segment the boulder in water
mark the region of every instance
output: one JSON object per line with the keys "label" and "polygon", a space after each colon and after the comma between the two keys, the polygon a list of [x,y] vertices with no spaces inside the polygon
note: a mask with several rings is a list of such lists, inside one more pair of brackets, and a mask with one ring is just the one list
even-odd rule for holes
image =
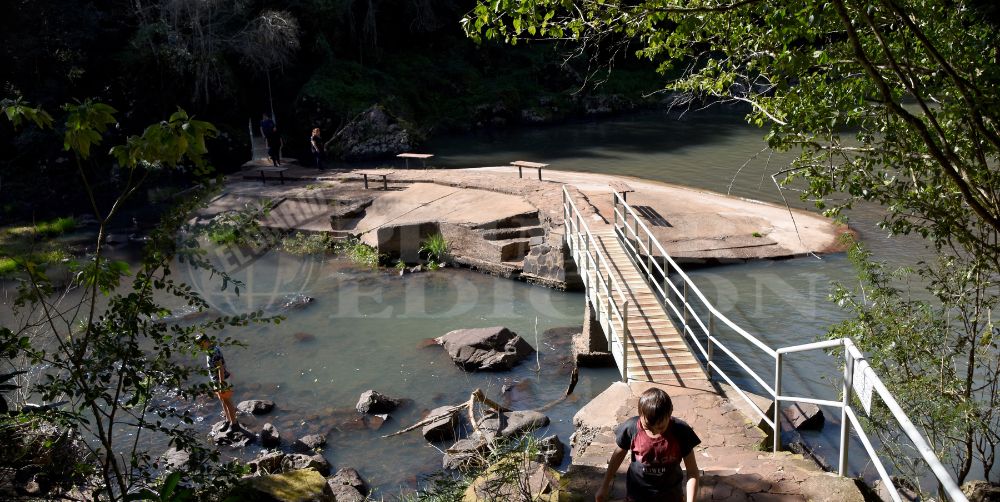
{"label": "boulder in water", "polygon": [[487,371],[508,370],[530,354],[534,352],[533,348],[517,334],[504,327],[464,329],[452,331],[436,339],[438,344],[442,345],[457,365],[467,371]]}
{"label": "boulder in water", "polygon": [[445,413],[450,407],[441,407],[431,410],[428,416],[431,417],[438,415],[442,415],[440,418],[423,426],[422,433],[425,439],[431,442],[435,442],[455,439],[456,435],[456,428],[459,422],[458,412],[455,409],[448,413]]}
{"label": "boulder in water", "polygon": [[543,427],[547,426],[550,422],[549,418],[542,413],[531,410],[504,412],[482,421],[480,425],[480,429],[489,441],[496,437],[507,438],[511,437]]}
{"label": "boulder in water", "polygon": [[388,397],[374,390],[369,390],[362,393],[356,406],[356,410],[361,413],[370,414],[383,414],[391,412],[401,404],[401,400]]}
{"label": "boulder in water", "polygon": [[238,410],[245,413],[255,415],[261,415],[266,414],[272,411],[274,407],[274,402],[269,400],[246,400],[241,402],[237,406]]}
{"label": "boulder in water", "polygon": [[277,429],[270,423],[266,423],[262,428],[260,433],[261,443],[264,448],[272,448],[277,447],[280,443],[280,435]]}

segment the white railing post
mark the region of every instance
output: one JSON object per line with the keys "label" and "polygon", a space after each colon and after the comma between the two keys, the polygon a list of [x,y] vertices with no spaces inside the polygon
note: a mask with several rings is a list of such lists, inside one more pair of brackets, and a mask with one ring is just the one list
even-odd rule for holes
{"label": "white railing post", "polygon": [[710,314],[709,321],[709,326],[707,340],[707,359],[706,368],[709,379],[712,379],[712,369],[711,365],[713,360],[713,334],[715,330],[715,316]]}
{"label": "white railing post", "polygon": [[654,282],[653,281],[652,266],[652,256],[653,252],[652,249],[652,235],[647,233],[646,252],[647,250],[647,273],[650,283]]}
{"label": "white railing post", "polygon": [[628,318],[628,312],[629,302],[627,299],[623,302],[622,313],[622,335],[621,339],[622,347],[622,370],[623,382],[627,383],[629,379],[628,376],[628,347],[629,341]]}
{"label": "white railing post", "polygon": [[852,399],[854,358],[850,351],[844,349],[845,360],[844,375],[843,396],[841,414],[840,449],[838,467],[838,472],[840,476],[846,476],[848,468],[850,423],[849,423],[847,410],[851,403]]}
{"label": "white railing post", "polygon": [[781,383],[783,354],[779,352],[775,357],[774,401],[773,422],[774,422],[773,431],[773,452],[776,453],[780,451],[781,445],[781,406],[779,398],[781,394]]}
{"label": "white railing post", "polygon": [[688,296],[688,285],[687,281],[683,281],[683,331],[682,335],[687,336],[689,321]]}

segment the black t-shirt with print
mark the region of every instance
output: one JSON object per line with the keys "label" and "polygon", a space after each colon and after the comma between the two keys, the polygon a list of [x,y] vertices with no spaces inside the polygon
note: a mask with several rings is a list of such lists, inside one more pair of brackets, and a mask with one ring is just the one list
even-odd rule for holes
{"label": "black t-shirt with print", "polygon": [[639,417],[632,417],[620,425],[616,431],[616,442],[619,447],[630,452],[631,460],[628,471],[626,488],[629,501],[684,502],[683,474],[680,463],[701,441],[690,426],[682,420],[673,417],[666,431],[658,438],[651,438],[646,431],[639,427]]}

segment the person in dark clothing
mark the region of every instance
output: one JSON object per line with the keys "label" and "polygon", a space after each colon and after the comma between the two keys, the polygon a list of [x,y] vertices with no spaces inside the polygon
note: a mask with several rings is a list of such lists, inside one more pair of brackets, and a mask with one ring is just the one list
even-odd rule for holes
{"label": "person in dark clothing", "polygon": [[213,344],[211,339],[203,333],[197,336],[196,341],[203,350],[207,351],[206,360],[213,386],[222,405],[226,424],[222,431],[237,430],[240,426],[236,417],[236,409],[232,402],[233,388],[227,381],[231,376],[226,367],[225,360],[219,347]]}
{"label": "person in dark clothing", "polygon": [[[691,427],[682,420],[672,417],[673,405],[667,393],[658,388],[651,388],[641,395],[638,407],[639,415],[630,418],[620,425],[616,431],[617,448],[612,454],[605,477],[596,494],[596,502],[607,502],[610,488],[619,467],[627,454],[632,455],[626,479],[626,501],[631,502],[692,502],[696,500],[700,474],[693,449],[701,442]],[[687,481],[680,467],[682,459],[685,466]]]}
{"label": "person in dark clothing", "polygon": [[313,128],[310,139],[311,151],[315,160],[315,168],[322,170],[323,168],[323,145],[321,137],[321,132],[319,128]]}
{"label": "person in dark clothing", "polygon": [[268,155],[274,167],[280,165],[280,158],[281,138],[276,125],[269,115],[265,113],[260,124],[260,131],[266,142]]}

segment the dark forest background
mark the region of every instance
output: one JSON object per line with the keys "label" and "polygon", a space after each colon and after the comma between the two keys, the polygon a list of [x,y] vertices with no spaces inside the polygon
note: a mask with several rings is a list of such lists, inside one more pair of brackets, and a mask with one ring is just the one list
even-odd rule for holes
{"label": "dark forest background", "polygon": [[[642,97],[663,85],[651,66],[626,54],[549,42],[477,45],[464,36],[459,20],[474,4],[464,0],[296,0],[284,2],[255,0],[6,0],[0,27],[4,42],[0,47],[2,98],[18,98],[46,108],[58,119],[61,104],[92,98],[116,107],[119,124],[106,139],[108,147],[166,117],[179,107],[218,126],[221,133],[210,146],[213,163],[221,173],[237,169],[249,156],[249,125],[255,127],[262,113],[273,109],[280,127],[286,134],[288,156],[306,156],[308,130],[321,126],[327,136],[376,103],[407,125],[418,141],[434,135],[483,127],[504,127],[524,122],[525,110],[545,121],[557,121],[584,113],[586,100],[612,96],[627,109],[651,101]],[[0,221],[53,216],[80,206],[76,167],[61,147],[61,131],[13,130],[7,122],[0,126]],[[116,172],[110,159],[98,155],[87,169],[96,170],[111,192]],[[165,183],[185,184],[185,173],[163,173]],[[599,69],[590,62],[604,61]]]}

